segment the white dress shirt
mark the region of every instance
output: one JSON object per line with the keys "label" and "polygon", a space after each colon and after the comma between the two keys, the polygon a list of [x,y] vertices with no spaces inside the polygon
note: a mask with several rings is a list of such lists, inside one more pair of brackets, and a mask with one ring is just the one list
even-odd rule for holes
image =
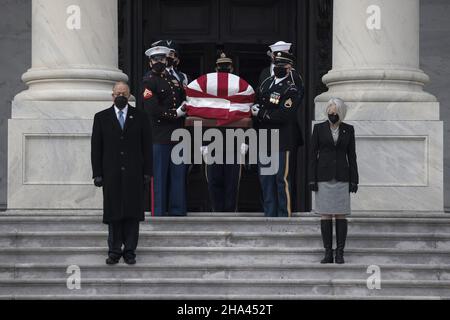
{"label": "white dress shirt", "polygon": [[271,88],[274,84],[276,85],[281,82],[287,78],[288,78],[289,74],[288,73],[285,77],[281,78],[277,78],[275,77],[273,81],[272,82],[272,83],[269,88]]}
{"label": "white dress shirt", "polygon": [[119,112],[121,111],[123,112],[124,122],[125,124],[127,115],[128,107],[129,106],[127,106],[121,110],[114,105],[115,113],[116,111],[116,116],[119,121],[120,124],[119,116]]}

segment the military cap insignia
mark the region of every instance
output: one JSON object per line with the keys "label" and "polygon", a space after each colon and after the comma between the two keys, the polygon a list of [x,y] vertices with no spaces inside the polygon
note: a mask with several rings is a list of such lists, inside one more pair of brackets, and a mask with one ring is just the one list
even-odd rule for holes
{"label": "military cap insignia", "polygon": [[286,100],[284,106],[287,108],[293,107],[292,106],[293,103],[291,98],[290,98]]}
{"label": "military cap insignia", "polygon": [[144,99],[150,99],[153,95],[152,91],[146,88],[143,94]]}

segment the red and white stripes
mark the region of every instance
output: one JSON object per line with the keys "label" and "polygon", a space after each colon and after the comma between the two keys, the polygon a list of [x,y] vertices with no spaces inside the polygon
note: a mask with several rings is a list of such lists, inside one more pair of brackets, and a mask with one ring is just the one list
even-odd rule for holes
{"label": "red and white stripes", "polygon": [[193,81],[186,87],[187,102],[186,106],[188,115],[206,118],[217,119],[217,125],[224,125],[236,121],[243,118],[247,118],[251,116],[250,106],[254,103],[255,93],[253,89],[246,81],[235,75],[228,73],[218,72],[204,75]]}

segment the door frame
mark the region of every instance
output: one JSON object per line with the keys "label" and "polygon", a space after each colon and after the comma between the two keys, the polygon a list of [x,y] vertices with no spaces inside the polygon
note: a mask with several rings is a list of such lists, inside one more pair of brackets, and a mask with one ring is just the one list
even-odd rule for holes
{"label": "door frame", "polygon": [[[312,121],[314,117],[314,98],[327,89],[320,79],[332,68],[332,16],[333,0],[298,0],[297,5],[295,43],[295,54],[297,58],[297,69],[303,76],[305,87],[305,93],[302,104],[302,128],[305,139],[305,146],[299,149],[297,157],[297,168],[301,168],[296,173],[295,181],[299,181],[296,195],[297,211],[308,213],[311,209],[311,193],[308,188],[307,173],[307,167]],[[131,90],[135,95],[137,104],[141,104],[141,97],[138,93],[142,91],[142,79],[147,61],[144,52],[148,48],[144,48],[143,30],[149,22],[144,19],[144,2],[149,0],[118,0],[119,9],[119,68],[129,76],[129,82]]]}

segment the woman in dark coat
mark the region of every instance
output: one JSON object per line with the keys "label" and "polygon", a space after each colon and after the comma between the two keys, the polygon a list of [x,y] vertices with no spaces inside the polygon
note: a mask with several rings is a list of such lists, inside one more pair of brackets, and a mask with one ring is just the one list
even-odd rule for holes
{"label": "woman in dark coat", "polygon": [[347,221],[346,216],[351,214],[350,201],[350,193],[356,193],[359,181],[355,145],[355,138],[354,127],[343,122],[347,108],[343,100],[334,97],[327,103],[326,113],[328,120],[321,123],[315,124],[312,137],[309,173],[309,181],[310,189],[315,192],[315,212],[321,215],[321,231],[323,243],[325,250],[325,256],[321,263],[333,263],[332,237],[333,233],[332,218],[335,217],[336,231],[336,244],[335,263],[344,263],[344,250],[347,233]]}

